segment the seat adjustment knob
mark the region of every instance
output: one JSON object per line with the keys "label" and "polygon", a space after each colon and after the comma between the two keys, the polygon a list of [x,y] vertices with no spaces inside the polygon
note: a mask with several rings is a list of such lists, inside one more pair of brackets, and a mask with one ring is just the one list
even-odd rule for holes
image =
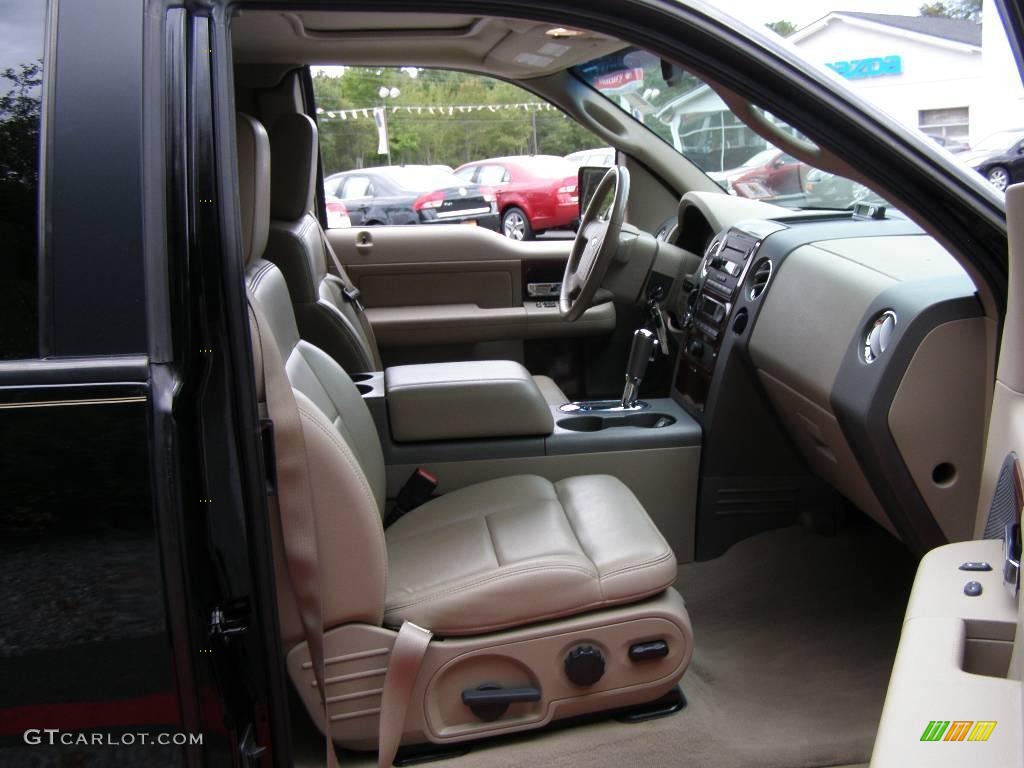
{"label": "seat adjustment knob", "polygon": [[605,659],[599,648],[589,645],[580,645],[572,649],[565,658],[565,670],[568,677],[573,683],[581,687],[592,686],[600,680],[605,670]]}

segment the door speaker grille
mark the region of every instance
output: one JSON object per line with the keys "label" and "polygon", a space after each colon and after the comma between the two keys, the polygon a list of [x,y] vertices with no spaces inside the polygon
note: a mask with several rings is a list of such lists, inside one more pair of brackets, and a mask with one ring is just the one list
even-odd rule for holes
{"label": "door speaker grille", "polygon": [[983,536],[986,539],[1003,539],[1006,525],[1016,522],[1018,512],[1022,507],[1021,490],[1018,480],[1018,465],[1016,453],[1011,452],[1005,458],[1000,471],[990,507]]}

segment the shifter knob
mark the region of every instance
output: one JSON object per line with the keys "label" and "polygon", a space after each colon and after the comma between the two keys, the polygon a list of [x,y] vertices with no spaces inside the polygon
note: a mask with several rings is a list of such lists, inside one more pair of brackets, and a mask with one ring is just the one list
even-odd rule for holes
{"label": "shifter knob", "polygon": [[645,375],[647,366],[655,353],[658,343],[656,334],[647,328],[639,328],[634,334],[625,376],[626,381],[621,404],[624,409],[631,409],[636,407],[638,396],[639,386]]}

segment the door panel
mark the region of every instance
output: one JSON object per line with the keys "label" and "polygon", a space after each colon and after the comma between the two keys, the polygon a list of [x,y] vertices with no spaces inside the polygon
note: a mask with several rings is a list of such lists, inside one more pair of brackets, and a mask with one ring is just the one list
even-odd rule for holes
{"label": "door panel", "polygon": [[[1019,520],[1021,500],[1014,497],[1014,457],[1024,457],[1024,252],[1024,184],[1008,188],[1006,195],[1010,261],[1007,309],[989,421],[974,539],[933,549],[921,562],[910,599],[871,762],[873,768],[925,764],[940,766],[1021,765],[1024,760],[1024,724],[1022,720],[1022,668],[1024,664],[1024,619],[1019,598],[1003,582],[1002,519]],[[962,563],[989,563],[990,570],[965,571]]]}
{"label": "door panel", "polygon": [[[59,749],[42,740],[42,746],[26,747],[25,730],[47,728],[82,731],[94,728],[148,733],[184,730],[165,606],[160,544],[152,506],[147,416],[149,410],[146,360],[142,356],[61,362],[38,360],[0,364],[0,482],[5,492],[0,514],[0,621],[4,627],[0,656],[0,764],[56,761]],[[178,765],[184,756],[180,746],[144,747],[136,740],[136,746],[120,748],[128,761]],[[111,747],[83,747],[66,758],[80,761],[99,760]]]}
{"label": "door panel", "polygon": [[529,285],[539,282],[556,286],[571,248],[570,240],[516,242],[478,226],[452,225],[329,229],[328,238],[362,295],[386,364],[413,361],[468,359],[492,356],[495,350],[486,342],[518,342],[520,347],[505,354],[519,360],[525,356],[521,343],[528,339],[575,338],[612,333],[616,324],[615,308],[611,303],[590,309],[578,323],[563,323],[553,302],[557,295],[546,294],[546,302],[530,295]]}
{"label": "door panel", "polygon": [[348,268],[350,276],[357,284],[368,307],[393,307],[458,304],[473,304],[481,308],[509,308],[519,303],[521,294],[521,270],[519,261],[441,262],[424,269],[421,265],[401,264],[378,264]]}

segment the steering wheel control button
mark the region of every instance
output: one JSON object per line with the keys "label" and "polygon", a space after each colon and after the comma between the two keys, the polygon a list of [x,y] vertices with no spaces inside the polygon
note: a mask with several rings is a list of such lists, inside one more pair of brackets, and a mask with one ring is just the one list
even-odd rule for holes
{"label": "steering wheel control button", "polygon": [[980,582],[976,581],[970,581],[965,584],[963,591],[965,595],[972,597],[976,597],[981,595],[983,591],[983,588]]}
{"label": "steering wheel control button", "polygon": [[590,645],[581,645],[574,648],[567,654],[564,664],[567,677],[576,685],[582,687],[588,687],[593,685],[601,679],[605,670],[605,658],[599,649]]}
{"label": "steering wheel control button", "polygon": [[631,646],[628,653],[630,660],[636,662],[654,660],[667,657],[669,651],[667,643],[662,640],[656,640],[635,644]]}
{"label": "steering wheel control button", "polygon": [[980,561],[968,561],[963,563],[959,566],[959,570],[975,572],[988,572],[992,570],[992,566],[988,562]]}

